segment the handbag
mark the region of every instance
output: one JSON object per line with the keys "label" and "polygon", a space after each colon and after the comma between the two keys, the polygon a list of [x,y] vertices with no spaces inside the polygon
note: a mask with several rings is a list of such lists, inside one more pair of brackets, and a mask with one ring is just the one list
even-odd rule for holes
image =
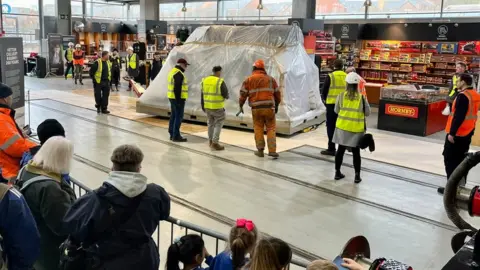
{"label": "handbag", "polygon": [[375,151],[375,144],[374,139],[372,134],[366,132],[367,130],[366,118],[365,114],[366,110],[365,102],[366,102],[364,97],[362,96],[363,105],[364,119],[364,131],[365,133],[360,140],[359,145],[358,147],[363,150],[367,148],[369,148],[370,153]]}
{"label": "handbag", "polygon": [[79,244],[72,240],[70,235],[60,246],[60,257],[59,270],[83,270],[88,269],[87,254],[94,253],[90,247],[94,246],[96,241],[109,237],[112,235],[105,232],[110,231],[115,231],[124,223],[130,219],[137,210],[145,191],[134,198],[132,204],[120,215],[116,215],[114,208],[108,200],[94,191],[95,195],[101,200],[106,202],[108,205],[108,217],[106,221],[94,235],[90,240]]}

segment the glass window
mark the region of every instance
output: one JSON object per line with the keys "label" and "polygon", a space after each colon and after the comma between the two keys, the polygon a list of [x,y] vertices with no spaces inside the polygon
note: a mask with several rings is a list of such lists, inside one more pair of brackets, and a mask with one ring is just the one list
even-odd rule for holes
{"label": "glass window", "polygon": [[1,4],[6,4],[10,6],[11,8],[11,14],[23,14],[34,15],[38,15],[38,0],[3,0]]}
{"label": "glass window", "polygon": [[71,3],[71,8],[72,16],[77,16],[82,17],[83,15],[83,4],[81,0],[72,0]]}
{"label": "glass window", "polygon": [[56,16],[56,0],[43,0],[43,8],[44,16]]}
{"label": "glass window", "polygon": [[238,20],[236,19],[250,20],[259,19],[259,10],[256,8],[259,4],[259,0],[232,0],[230,1],[221,1],[219,9],[219,19],[223,19]]}
{"label": "glass window", "polygon": [[292,4],[293,0],[264,0],[262,1],[264,8],[260,12],[260,19],[265,20],[286,19],[291,18],[292,14]]}
{"label": "glass window", "polygon": [[442,0],[423,0],[409,1],[387,0],[372,0],[372,6],[369,7],[369,18],[405,18],[436,17],[440,17],[440,13],[441,5]]}
{"label": "glass window", "polygon": [[365,11],[364,6],[364,1],[354,0],[342,0],[344,1],[336,0],[317,0],[316,5],[316,18],[334,19],[345,18],[349,19],[358,18],[364,18]]}
{"label": "glass window", "polygon": [[160,19],[163,20],[172,20],[170,21],[187,19],[194,20],[216,20],[217,14],[217,1],[204,1],[202,2],[187,2],[186,6],[187,10],[186,12],[182,12],[183,4],[181,3],[170,3],[160,4]]}
{"label": "glass window", "polygon": [[445,17],[476,17],[480,16],[480,0],[444,0],[444,4],[443,15]]}
{"label": "glass window", "polygon": [[140,5],[136,4],[137,5],[130,5],[130,8],[128,18],[129,21],[135,21],[135,22],[140,19]]}
{"label": "glass window", "polygon": [[97,18],[104,19],[127,19],[127,5],[125,4],[111,2],[107,2],[98,0],[91,1],[91,0],[87,2],[87,17]]}
{"label": "glass window", "polygon": [[26,55],[32,52],[40,52],[40,41],[35,39],[35,31],[39,29],[39,17],[35,15],[31,16],[25,15],[3,15],[3,25],[5,33],[5,36],[18,37],[22,37],[24,46],[24,54]]}

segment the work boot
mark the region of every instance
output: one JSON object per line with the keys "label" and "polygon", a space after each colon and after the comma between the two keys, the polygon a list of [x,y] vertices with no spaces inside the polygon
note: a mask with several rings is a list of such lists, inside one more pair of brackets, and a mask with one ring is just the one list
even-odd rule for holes
{"label": "work boot", "polygon": [[212,150],[221,151],[225,150],[225,147],[217,143],[212,143],[210,147],[211,147]]}
{"label": "work boot", "polygon": [[259,149],[260,150],[255,151],[254,154],[258,157],[259,157],[263,158],[264,156],[264,151]]}
{"label": "work boot", "polygon": [[110,114],[110,110],[109,112],[106,108],[105,110],[102,110],[102,114]]}
{"label": "work boot", "polygon": [[341,171],[336,171],[334,178],[336,180],[340,180],[346,177],[345,176],[345,175],[340,172]]}
{"label": "work boot", "polygon": [[336,150],[327,150],[329,149],[321,151],[321,155],[331,156],[335,156],[336,154]]}
{"label": "work boot", "polygon": [[80,85],[84,85],[81,79],[80,81]]}
{"label": "work boot", "polygon": [[267,155],[275,159],[279,158],[279,154],[275,152],[271,152],[273,153],[270,153]]}
{"label": "work boot", "polygon": [[173,142],[187,142],[187,138],[181,137],[176,138],[172,139]]}
{"label": "work boot", "polygon": [[116,89],[117,93],[119,91],[118,86],[117,84]]}
{"label": "work boot", "polygon": [[101,113],[101,109],[99,108],[97,108],[97,113],[100,114]]}
{"label": "work boot", "polygon": [[212,140],[209,140],[209,145],[211,148],[213,141]]}
{"label": "work boot", "polygon": [[354,184],[355,182],[355,184],[359,184],[362,180],[360,176],[360,173],[356,173],[355,176]]}
{"label": "work boot", "polygon": [[75,85],[77,85],[77,80],[75,80]]}
{"label": "work boot", "polygon": [[444,194],[445,190],[445,188],[443,187],[439,187],[437,190],[438,193],[442,195]]}

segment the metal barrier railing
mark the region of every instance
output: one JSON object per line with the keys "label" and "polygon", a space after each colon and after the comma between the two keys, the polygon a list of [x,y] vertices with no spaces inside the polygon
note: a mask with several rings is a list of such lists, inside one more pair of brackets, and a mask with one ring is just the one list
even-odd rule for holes
{"label": "metal barrier railing", "polygon": [[[166,222],[170,223],[169,227],[170,235],[170,243],[174,243],[174,234],[175,226],[182,230],[184,229],[184,235],[186,235],[190,232],[198,233],[201,237],[207,236],[213,238],[215,241],[215,255],[219,254],[220,242],[224,243],[228,241],[228,237],[225,235],[217,232],[197,225],[189,222],[178,219],[174,217],[170,217],[165,221],[160,222],[155,236],[153,237],[156,241],[160,251],[160,246],[161,234],[160,230],[161,224]],[[74,179],[71,179],[70,185],[78,197],[80,197],[93,190]],[[290,266],[294,266],[302,268],[306,268],[308,262],[306,261],[293,258]]]}

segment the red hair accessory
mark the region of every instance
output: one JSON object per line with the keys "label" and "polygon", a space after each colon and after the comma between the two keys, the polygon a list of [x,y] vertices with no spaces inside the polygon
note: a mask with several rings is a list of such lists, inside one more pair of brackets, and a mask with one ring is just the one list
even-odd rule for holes
{"label": "red hair accessory", "polygon": [[239,228],[245,228],[249,231],[253,231],[253,230],[255,227],[254,223],[250,220],[244,219],[237,219],[236,223],[236,227]]}

